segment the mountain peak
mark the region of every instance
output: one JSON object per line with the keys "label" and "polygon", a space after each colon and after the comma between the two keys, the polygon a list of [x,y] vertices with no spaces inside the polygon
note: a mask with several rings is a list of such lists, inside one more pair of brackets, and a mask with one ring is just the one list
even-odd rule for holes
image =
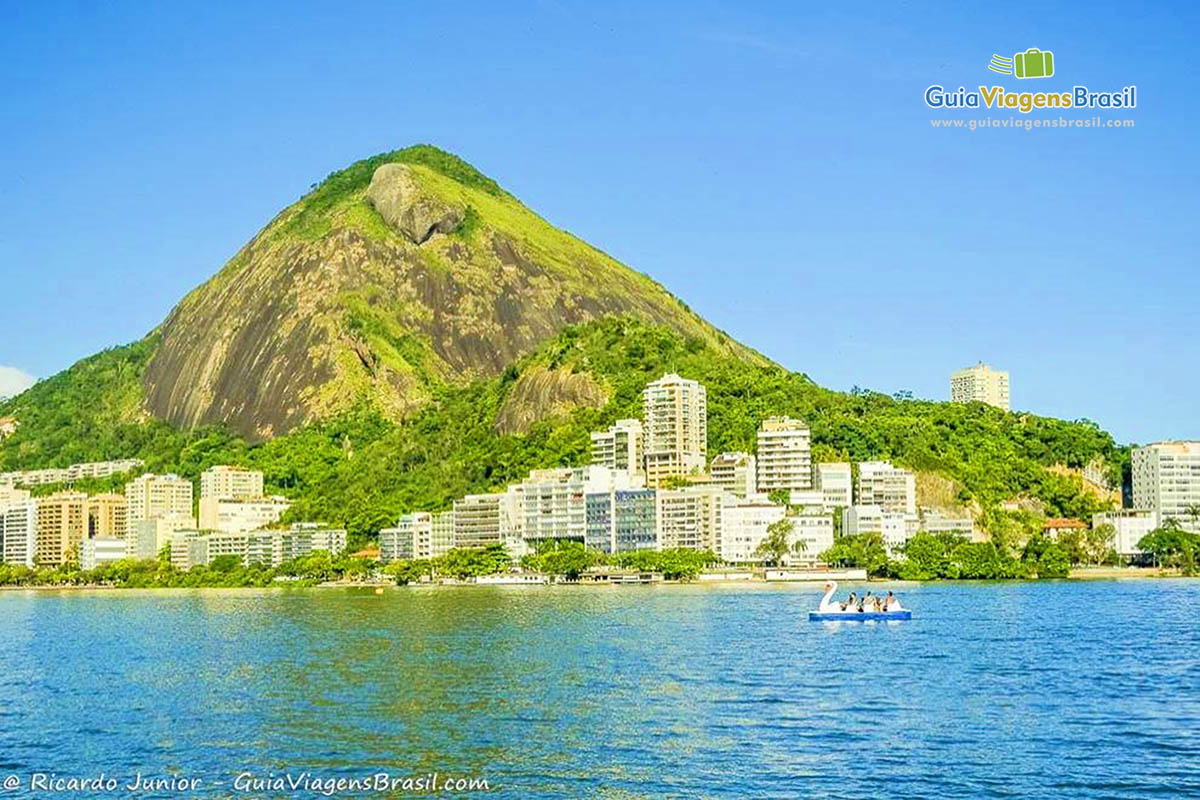
{"label": "mountain peak", "polygon": [[496,375],[568,326],[612,315],[632,315],[761,361],[761,357],[731,342],[655,282],[549,223],[462,159],[430,145],[418,145],[362,160],[332,174],[268,224],[211,279],[188,295],[158,329],[160,339],[142,377],[148,412],[182,428],[221,423],[252,440],[272,437],[365,399],[395,419],[431,401],[439,387]]}

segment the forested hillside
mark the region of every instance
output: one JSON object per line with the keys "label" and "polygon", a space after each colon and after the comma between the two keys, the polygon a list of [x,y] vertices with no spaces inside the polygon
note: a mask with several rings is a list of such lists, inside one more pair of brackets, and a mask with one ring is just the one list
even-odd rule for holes
{"label": "forested hillside", "polygon": [[903,465],[953,478],[961,488],[959,500],[986,508],[1020,494],[1041,500],[1052,515],[1081,516],[1103,507],[1076,478],[1047,471],[1052,464],[1080,466],[1101,455],[1118,476],[1129,454],[1094,424],[1003,412],[990,407],[898,399],[872,392],[841,393],[823,389],[803,375],[740,358],[725,347],[632,317],[610,317],[567,329],[497,377],[439,388],[429,404],[397,422],[380,412],[366,392],[345,412],[259,444],[250,444],[228,430],[211,426],[183,432],[140,411],[139,385],[154,338],[99,354],[0,406],[0,415],[16,415],[22,422],[19,432],[0,445],[0,470],[60,466],[79,461],[140,456],[153,471],[176,471],[193,478],[211,464],[239,463],[265,470],[270,488],[294,498],[293,517],[340,523],[359,533],[375,532],[406,510],[443,508],[460,495],[502,487],[533,468],[586,463],[590,432],[625,416],[639,416],[643,384],[669,371],[702,381],[708,388],[709,451],[753,450],[756,426],[765,415],[788,414],[805,419],[812,428],[815,455],[820,460],[890,458]]}

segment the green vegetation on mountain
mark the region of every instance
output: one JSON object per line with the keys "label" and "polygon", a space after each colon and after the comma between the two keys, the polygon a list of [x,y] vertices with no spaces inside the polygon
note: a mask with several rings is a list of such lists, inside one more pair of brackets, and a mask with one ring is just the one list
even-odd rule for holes
{"label": "green vegetation on mountain", "polygon": [[81,461],[141,457],[152,472],[175,471],[192,478],[212,464],[241,464],[264,470],[269,489],[294,499],[291,517],[343,524],[361,539],[412,509],[443,509],[466,493],[500,489],[535,468],[587,463],[589,432],[640,413],[643,385],[669,371],[700,381],[708,388],[709,451],[754,450],[756,428],[763,417],[788,413],[810,423],[816,460],[888,459],[920,471],[958,504],[975,506],[1000,528],[1007,523],[992,510],[1012,496],[1032,498],[1054,515],[1086,517],[1105,503],[1085,491],[1079,476],[1047,469],[1055,465],[1079,468],[1100,456],[1119,481],[1129,455],[1091,421],[1069,422],[985,407],[896,398],[869,391],[833,392],[776,365],[713,328],[655,282],[546,222],[489,179],[455,157],[424,145],[371,158],[334,174],[273,220],[212,279],[188,295],[159,328],[140,342],[104,351],[0,404],[0,416],[17,416],[20,430],[0,444],[0,470],[62,466]]}
{"label": "green vegetation on mountain", "polygon": [[[354,532],[376,532],[407,510],[444,508],[466,493],[499,489],[537,467],[586,464],[590,433],[622,417],[639,416],[644,384],[670,370],[701,381],[708,387],[709,452],[752,449],[759,420],[773,414],[790,414],[809,421],[817,453],[856,460],[890,458],[903,465],[951,477],[962,486],[960,500],[989,508],[1017,494],[1038,498],[1053,515],[1086,516],[1103,506],[1076,479],[1047,470],[1054,463],[1085,464],[1098,455],[1119,465],[1127,455],[1097,425],[1002,412],[985,406],[896,399],[876,393],[843,394],[823,389],[803,375],[746,361],[673,330],[629,318],[609,318],[568,329],[498,377],[440,390],[430,404],[398,423],[365,405],[253,446],[229,432],[211,427],[185,432],[145,417],[110,423],[109,388],[120,394],[136,383],[142,345],[107,351],[1,405],[0,414],[13,414],[24,420],[19,432],[0,445],[0,469],[62,466],[74,461],[141,456],[152,471],[174,470],[193,478],[213,463],[238,463],[264,470],[269,488],[294,498],[293,517],[345,524]],[[589,375],[609,398],[601,408],[580,408],[533,422],[524,434],[499,433],[497,422],[522,375],[531,371]],[[90,380],[99,360],[108,374],[124,376],[106,383]],[[123,368],[111,363],[124,356]]]}

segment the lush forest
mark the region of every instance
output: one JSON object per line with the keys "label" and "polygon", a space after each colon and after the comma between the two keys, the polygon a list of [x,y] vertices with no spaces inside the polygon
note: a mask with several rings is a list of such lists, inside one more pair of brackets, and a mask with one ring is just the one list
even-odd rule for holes
{"label": "lush forest", "polygon": [[[989,509],[1008,497],[1025,496],[1041,500],[1049,514],[1084,517],[1105,505],[1085,492],[1079,479],[1046,470],[1056,463],[1078,468],[1100,455],[1116,479],[1127,469],[1128,452],[1091,421],[1070,422],[989,408],[893,397],[867,390],[841,393],[823,389],[802,374],[751,362],[671,330],[619,316],[568,329],[498,377],[441,387],[431,403],[400,421],[389,420],[364,400],[351,411],[254,446],[219,428],[206,428],[185,432],[148,417],[141,409],[140,376],[156,343],[154,338],[99,353],[0,405],[0,416],[17,416],[22,426],[0,446],[0,470],[28,469],[105,459],[141,457],[150,471],[173,471],[192,478],[213,464],[241,464],[265,471],[269,489],[293,498],[291,517],[342,524],[361,537],[393,523],[405,510],[439,510],[466,493],[500,488],[534,468],[586,463],[590,433],[626,416],[640,416],[643,385],[669,371],[701,381],[708,389],[709,451],[753,450],[756,427],[766,415],[789,414],[809,422],[817,460],[889,458],[903,466],[951,477],[960,488],[958,501]],[[536,373],[554,377],[587,376],[607,399],[599,408],[577,408],[536,421],[522,433],[500,433],[497,420],[525,401],[516,389],[522,375]],[[516,408],[538,418],[544,408]]]}

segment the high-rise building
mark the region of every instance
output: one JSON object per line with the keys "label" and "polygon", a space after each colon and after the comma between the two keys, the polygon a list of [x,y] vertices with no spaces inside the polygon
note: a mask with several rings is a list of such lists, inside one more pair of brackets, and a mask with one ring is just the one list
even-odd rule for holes
{"label": "high-rise building", "polygon": [[756,460],[754,456],[743,452],[720,453],[713,459],[710,465],[711,482],[736,496],[744,498],[757,493],[756,468]]}
{"label": "high-rise building", "polygon": [[431,550],[431,558],[437,558],[445,554],[454,547],[454,513],[452,509],[434,513],[432,517]]}
{"label": "high-rise building", "polygon": [[128,504],[127,513],[128,522],[130,526],[141,520],[150,519],[170,513],[193,515],[193,483],[174,474],[160,475],[146,473],[125,485],[125,496]]}
{"label": "high-rise building", "polygon": [[[238,466],[219,465],[211,467],[202,473],[200,483],[199,522],[200,528],[211,530],[235,530],[221,525],[221,512],[219,508],[220,501],[235,501],[258,500],[263,497],[264,478],[262,472]],[[226,514],[234,513],[227,509]]]}
{"label": "high-rise building", "polygon": [[610,554],[639,550],[658,550],[658,538],[656,508],[656,491],[652,489],[615,489],[608,492],[586,494],[586,524],[585,543],[588,547]]}
{"label": "high-rise building", "polygon": [[77,560],[79,542],[87,536],[88,519],[87,508],[89,499],[86,494],[72,491],[63,491],[37,500],[36,558],[39,565],[54,566]]}
{"label": "high-rise building", "polygon": [[102,494],[89,497],[87,506],[88,528],[88,538],[125,539],[128,533],[127,502],[123,494]]}
{"label": "high-rise building", "polygon": [[821,493],[824,505],[828,508],[847,508],[853,504],[853,493],[852,468],[850,463],[842,462],[817,463],[814,470],[816,487]]}
{"label": "high-rise building", "polygon": [[433,515],[429,512],[414,512],[401,516],[394,528],[382,529],[379,534],[380,550],[380,560],[384,563],[397,560],[427,559],[432,557],[433,524]]}
{"label": "high-rise building", "polygon": [[506,493],[468,495],[454,502],[453,515],[453,547],[458,548],[476,548],[502,543],[502,506],[506,498]]}
{"label": "high-rise building", "polygon": [[806,490],[812,488],[811,432],[803,421],[786,417],[774,417],[762,421],[757,434],[757,488],[759,492],[768,493],[777,490]]}
{"label": "high-rise building", "polygon": [[656,488],[664,479],[703,469],[706,463],[707,438],[706,388],[694,380],[685,379],[675,374],[666,374],[662,378],[648,384],[643,392],[644,412],[644,438],[647,486]]}
{"label": "high-rise building", "polygon": [[606,493],[630,488],[630,475],[595,465],[588,467],[534,470],[525,481],[510,490],[509,497],[515,514],[519,515],[515,534],[510,534],[510,538],[520,538],[526,548],[532,548],[538,541],[555,540],[573,540],[582,542],[586,540],[587,519],[586,498],[588,494]]}
{"label": "high-rise building", "polygon": [[722,511],[726,498],[732,498],[719,487],[712,484],[678,489],[661,489],[656,492],[656,511],[659,547],[664,550],[683,548],[716,552],[721,534]]}
{"label": "high-rise building", "polygon": [[980,402],[1008,411],[1010,406],[1009,372],[994,370],[982,361],[975,366],[954,372],[951,377],[951,401],[958,403]]}
{"label": "high-rise building", "polygon": [[631,485],[640,485],[644,480],[644,440],[642,423],[635,419],[621,419],[605,431],[591,433],[591,464],[627,473],[630,477]]}
{"label": "high-rise building", "polygon": [[37,544],[38,502],[30,499],[26,491],[24,499],[9,498],[6,502],[0,503],[0,555],[5,563],[34,567]]}
{"label": "high-rise building", "polygon": [[896,467],[885,461],[873,461],[859,463],[859,472],[856,505],[877,505],[885,512],[896,512],[916,516],[916,499],[915,476],[911,471]]}
{"label": "high-rise building", "polygon": [[1134,448],[1132,452],[1132,500],[1134,509],[1156,511],[1161,523],[1173,519],[1190,532],[1200,532],[1200,441],[1172,441],[1156,443]]}

